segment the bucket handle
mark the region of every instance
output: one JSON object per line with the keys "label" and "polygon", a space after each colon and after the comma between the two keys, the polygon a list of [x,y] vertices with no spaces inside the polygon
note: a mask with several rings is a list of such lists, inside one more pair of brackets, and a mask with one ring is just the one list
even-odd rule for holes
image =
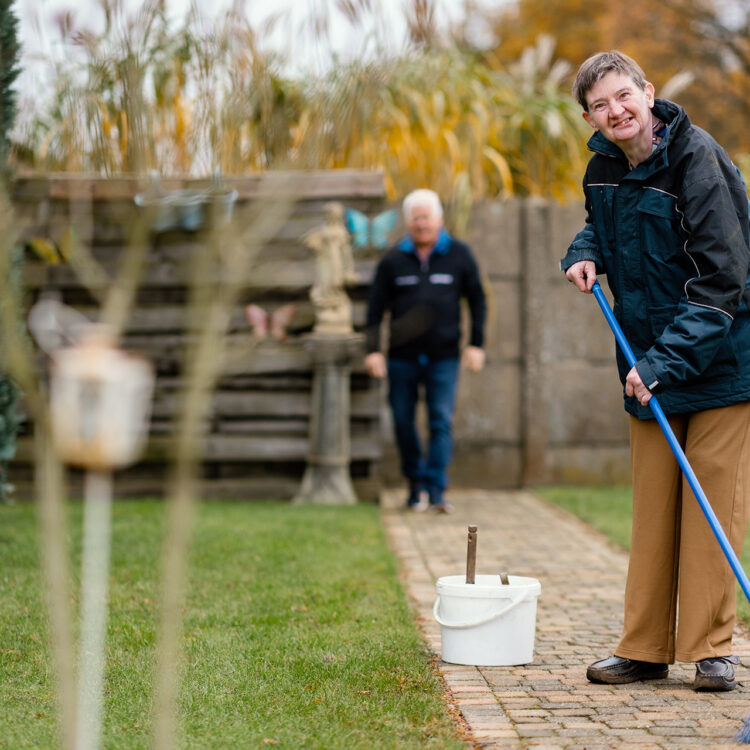
{"label": "bucket handle", "polygon": [[474,622],[468,623],[449,623],[441,619],[439,613],[440,595],[436,599],[433,608],[433,618],[443,627],[454,629],[464,629],[471,628],[483,625],[498,619],[522,602],[528,600],[528,596],[522,596],[514,600],[508,605],[499,611]]}

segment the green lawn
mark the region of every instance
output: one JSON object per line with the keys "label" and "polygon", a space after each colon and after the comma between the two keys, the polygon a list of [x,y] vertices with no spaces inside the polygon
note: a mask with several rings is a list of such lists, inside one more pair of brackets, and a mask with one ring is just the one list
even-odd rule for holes
{"label": "green lawn", "polygon": [[[264,503],[210,503],[201,507],[192,554],[190,592],[186,610],[181,702],[181,746],[187,748],[459,748],[466,747],[446,712],[438,673],[418,632],[397,576],[396,564],[385,543],[377,508],[370,505],[341,508]],[[114,504],[104,748],[146,748],[149,743],[156,616],[155,595],[164,507],[161,502],[131,501]],[[53,703],[46,647],[46,619],[41,606],[36,516],[34,505],[0,506],[0,553],[2,557],[0,616],[0,748],[55,748]],[[72,504],[70,527],[75,567],[79,556],[81,506]]]}
{"label": "green lawn", "polygon": [[[562,507],[604,534],[614,543],[626,550],[630,548],[632,514],[631,510],[632,490],[630,486],[617,486],[613,487],[552,487],[536,488],[536,494],[548,501]],[[744,593],[738,585],[737,590],[738,616],[750,627],[750,606]],[[750,571],[750,543],[746,540],[740,560],[745,572]]]}

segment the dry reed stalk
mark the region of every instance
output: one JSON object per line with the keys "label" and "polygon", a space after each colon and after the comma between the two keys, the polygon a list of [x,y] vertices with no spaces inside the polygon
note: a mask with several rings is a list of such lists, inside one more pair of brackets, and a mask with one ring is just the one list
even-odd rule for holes
{"label": "dry reed stalk", "polygon": [[[0,329],[3,333],[3,367],[21,388],[34,423],[35,441],[36,488],[39,510],[42,564],[50,626],[49,634],[61,744],[67,750],[73,750],[76,742],[76,700],[74,655],[76,651],[72,624],[69,558],[66,542],[65,471],[52,446],[48,396],[39,376],[36,357],[25,333],[22,312],[26,307],[22,292],[12,281],[11,261],[19,232],[12,206],[4,189],[0,185],[0,219],[6,229],[0,240]],[[131,308],[147,249],[146,231],[142,220],[133,224],[131,241],[125,251],[120,271],[115,279],[109,279],[86,247],[74,239],[79,233],[76,227],[81,226],[85,237],[91,226],[91,205],[79,202],[73,216],[66,254],[74,268],[84,271],[82,280],[96,299],[104,296],[102,322],[108,323],[114,345],[123,329]]]}
{"label": "dry reed stalk", "polygon": [[196,254],[192,269],[189,315],[190,329],[195,338],[187,354],[186,377],[175,447],[175,462],[169,486],[170,502],[163,553],[159,603],[160,610],[155,681],[155,710],[153,720],[152,746],[159,750],[169,750],[175,746],[176,711],[182,622],[181,618],[187,578],[189,545],[197,494],[197,469],[202,441],[201,427],[210,408],[212,394],[225,357],[225,336],[245,278],[263,244],[274,236],[288,217],[292,207],[291,176],[268,175],[247,219],[232,225],[214,225],[208,235],[205,251]]}
{"label": "dry reed stalk", "polygon": [[49,614],[49,636],[58,715],[58,727],[62,746],[67,750],[73,750],[75,739],[75,695],[74,642],[70,609],[70,579],[65,537],[66,520],[64,511],[63,468],[52,449],[49,416],[29,341],[22,332],[22,311],[24,307],[21,291],[13,281],[12,257],[18,237],[18,223],[4,186],[0,185],[0,220],[4,229],[0,239],[0,327],[3,344],[3,369],[20,386],[35,424],[36,483],[38,498],[41,542],[40,546],[47,607]]}
{"label": "dry reed stalk", "polygon": [[41,547],[50,633],[49,633],[54,675],[57,683],[54,687],[58,708],[58,719],[62,747],[66,750],[74,750],[76,731],[76,698],[74,656],[75,652],[72,623],[70,577],[66,539],[67,518],[64,509],[64,469],[53,449],[49,431],[36,421],[35,426],[36,489],[39,503]]}
{"label": "dry reed stalk", "polygon": [[[105,34],[75,37],[88,57],[78,66],[62,63],[52,74],[58,78],[58,107],[29,131],[27,150],[47,157],[49,166],[111,174],[144,168],[203,175],[212,173],[241,174],[292,165],[296,168],[359,168],[383,171],[390,199],[396,199],[420,184],[436,189],[443,199],[451,225],[460,235],[468,224],[470,206],[478,199],[527,195],[566,199],[580,194],[579,176],[587,159],[585,148],[586,126],[564,84],[566,64],[554,58],[554,44],[546,37],[524,51],[518,63],[502,67],[438,38],[433,3],[414,0],[403,9],[412,34],[411,48],[394,55],[385,44],[389,26],[376,4],[363,0],[321,3],[305,22],[304,16],[286,19],[290,30],[317,41],[321,54],[334,58],[329,31],[334,12],[344,16],[353,32],[361,35],[361,54],[355,62],[330,65],[328,73],[296,78],[284,75],[280,58],[263,48],[266,29],[249,24],[238,2],[212,29],[203,28],[196,10],[178,30],[161,25],[157,4],[146,5],[137,22],[112,24]],[[101,0],[110,17],[117,17],[114,0]]]}

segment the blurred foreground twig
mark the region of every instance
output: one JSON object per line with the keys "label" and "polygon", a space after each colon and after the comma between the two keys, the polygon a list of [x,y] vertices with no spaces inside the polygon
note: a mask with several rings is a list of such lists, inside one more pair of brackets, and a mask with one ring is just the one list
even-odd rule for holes
{"label": "blurred foreground twig", "polygon": [[203,251],[196,254],[192,271],[191,298],[188,312],[191,341],[187,358],[186,379],[176,436],[174,472],[169,487],[170,505],[163,553],[157,661],[155,683],[156,697],[152,746],[157,750],[169,750],[174,747],[179,660],[179,644],[182,632],[181,614],[187,577],[188,548],[197,492],[197,470],[202,444],[201,428],[210,407],[212,393],[224,362],[226,333],[241,290],[260,249],[279,229],[289,215],[293,205],[290,177],[268,173],[263,180],[261,192],[246,216],[229,225],[214,223]]}

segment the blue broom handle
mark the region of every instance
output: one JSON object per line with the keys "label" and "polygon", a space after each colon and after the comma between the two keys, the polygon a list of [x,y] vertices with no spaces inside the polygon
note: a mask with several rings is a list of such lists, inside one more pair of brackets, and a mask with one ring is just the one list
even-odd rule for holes
{"label": "blue broom handle", "polygon": [[[699,504],[731,567],[745,595],[750,603],[750,582],[742,567],[701,486],[656,397],[652,395],[648,403],[684,475],[687,479]],[[610,307],[598,281],[593,284],[592,291],[630,367],[634,366],[637,361],[621,328]]]}

